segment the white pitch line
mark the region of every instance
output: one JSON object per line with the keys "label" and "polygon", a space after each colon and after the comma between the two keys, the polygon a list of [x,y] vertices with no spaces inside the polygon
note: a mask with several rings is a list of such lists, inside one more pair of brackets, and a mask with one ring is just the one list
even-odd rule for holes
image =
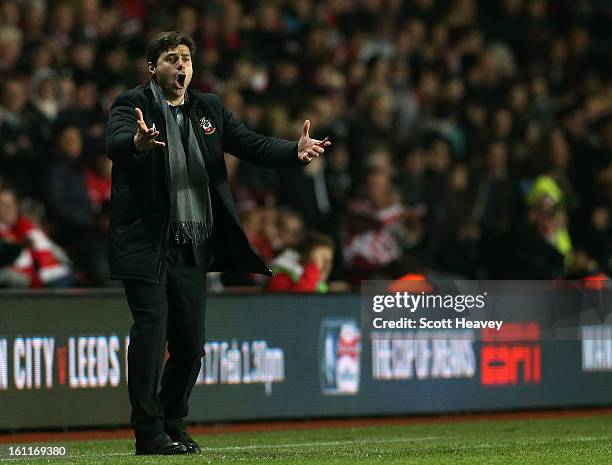
{"label": "white pitch line", "polygon": [[416,437],[410,438],[406,437],[384,438],[368,440],[367,441],[361,440],[328,441],[301,443],[295,443],[279,444],[275,445],[271,444],[240,446],[214,447],[206,447],[201,450],[213,451],[234,450],[267,449],[303,447],[330,446],[352,445],[369,444],[375,443],[378,444],[385,443],[408,442],[430,441],[431,440],[448,439],[448,436],[430,436],[428,437]]}

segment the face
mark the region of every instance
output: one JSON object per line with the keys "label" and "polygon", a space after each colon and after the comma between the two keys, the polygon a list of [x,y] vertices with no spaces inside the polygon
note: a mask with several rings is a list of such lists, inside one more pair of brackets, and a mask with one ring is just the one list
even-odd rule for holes
{"label": "face", "polygon": [[182,44],[173,49],[164,52],[159,56],[155,66],[149,64],[149,71],[154,75],[166,98],[171,99],[182,99],[192,78],[193,72],[191,54],[189,48]]}
{"label": "face", "polygon": [[323,280],[326,280],[332,268],[333,258],[333,249],[327,246],[322,245],[313,249],[310,255],[311,261],[315,263],[321,272]]}
{"label": "face", "polygon": [[610,225],[610,210],[606,207],[597,207],[592,213],[591,221],[594,228],[598,231],[605,231],[609,229]]}
{"label": "face", "polygon": [[18,216],[18,211],[17,202],[15,196],[12,192],[8,191],[2,191],[0,194],[0,223],[8,226],[12,226],[17,220]]}
{"label": "face", "polygon": [[488,163],[490,168],[495,171],[505,169],[507,166],[507,149],[505,145],[501,143],[495,143],[490,146],[488,156]]}
{"label": "face", "polygon": [[426,168],[426,159],[424,153],[420,150],[417,149],[412,151],[406,156],[404,164],[405,171],[414,176],[421,176],[424,172]]}
{"label": "face", "polygon": [[458,165],[453,168],[450,177],[450,182],[452,187],[457,191],[462,191],[466,189],[468,185],[468,171],[466,165]]}
{"label": "face", "polygon": [[4,104],[9,111],[16,113],[21,112],[27,103],[27,91],[24,84],[18,81],[8,81],[4,90],[3,100]]}
{"label": "face", "polygon": [[384,206],[387,202],[390,192],[390,181],[386,174],[379,173],[375,173],[370,175],[367,181],[367,193],[370,200],[378,206]]}
{"label": "face", "polygon": [[302,220],[298,217],[288,216],[283,218],[280,222],[279,234],[279,238],[282,243],[285,247],[294,247],[298,245],[302,235],[303,229],[303,225]]}
{"label": "face", "polygon": [[68,158],[73,160],[77,159],[81,156],[82,150],[82,140],[80,132],[78,128],[74,127],[67,127],[61,134],[59,140],[59,145],[60,149]]}

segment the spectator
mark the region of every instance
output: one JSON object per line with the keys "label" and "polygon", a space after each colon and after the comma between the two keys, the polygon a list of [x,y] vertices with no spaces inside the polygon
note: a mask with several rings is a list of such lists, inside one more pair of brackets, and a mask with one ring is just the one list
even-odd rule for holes
{"label": "spectator", "polygon": [[326,176],[326,168],[327,160],[317,158],[307,166],[281,170],[280,175],[284,182],[280,189],[279,199],[281,199],[284,205],[301,213],[305,223],[310,228],[324,233],[331,234],[335,225],[333,215],[332,200]]}
{"label": "spectator", "polygon": [[299,244],[301,243],[304,232],[304,225],[301,216],[296,212],[290,209],[285,208],[278,211],[278,230],[277,241],[274,248],[277,252],[281,252],[287,249],[296,249]]}
{"label": "spectator", "polygon": [[[349,203],[345,215],[343,241],[343,253],[346,264],[353,273],[353,281],[376,277],[381,278],[392,278],[398,275],[398,270],[394,269],[406,249],[420,242],[423,232],[419,217],[410,218],[400,200],[400,196],[392,184],[388,174],[382,171],[372,171],[366,177],[365,188],[359,197]],[[414,220],[407,224],[406,220]]]}
{"label": "spectator", "polygon": [[44,287],[71,287],[76,282],[65,253],[48,238],[46,234],[27,217],[19,212],[16,195],[12,190],[5,188],[0,188],[0,243],[2,247],[0,251],[2,258],[0,265],[0,287],[24,287],[34,289]]}
{"label": "spectator", "polygon": [[77,127],[68,126],[61,131],[58,137],[58,154],[56,160],[52,163],[49,174],[50,193],[48,198],[50,218],[53,225],[54,233],[58,238],[62,238],[62,242],[68,243],[75,237],[82,237],[81,234],[89,230],[93,224],[94,219],[90,201],[87,190],[86,170],[83,158],[83,145],[81,133]]}
{"label": "spectator", "polygon": [[267,290],[275,292],[315,292],[324,293],[328,291],[328,285],[327,281],[331,271],[334,253],[334,243],[331,237],[317,233],[312,232],[306,233],[299,250],[287,249],[279,256],[271,262],[271,268],[275,275],[267,282]]}
{"label": "spectator", "polygon": [[555,180],[547,176],[542,176],[537,178],[532,189],[527,198],[528,205],[531,207],[530,216],[531,221],[536,224],[542,237],[556,249],[564,258],[565,267],[571,263],[572,243],[567,227],[567,202],[566,197],[561,188]]}
{"label": "spectator", "polygon": [[0,46],[3,51],[2,56],[0,59],[0,73],[4,76],[9,76],[17,70],[21,66],[18,62],[23,48],[23,33],[14,25],[7,25],[3,24],[0,28]]}
{"label": "spectator", "polygon": [[612,226],[611,209],[609,205],[604,203],[594,207],[591,212],[584,241],[587,244],[585,248],[596,261],[599,269],[608,275],[612,277]]}
{"label": "spectator", "polygon": [[2,87],[2,95],[0,111],[2,115],[0,119],[0,170],[5,177],[15,184],[20,194],[39,197],[37,177],[40,163],[40,147],[35,146],[35,126],[36,118],[27,106],[27,86],[19,79],[7,79]]}
{"label": "spectator", "polygon": [[94,212],[100,212],[104,204],[110,200],[111,194],[111,176],[112,164],[108,157],[103,153],[99,153],[93,158],[92,167],[87,167],[85,171],[87,191],[91,208]]}
{"label": "spectator", "polygon": [[[65,248],[78,270],[89,276],[91,272],[89,266],[92,248],[98,246],[92,245],[93,235],[96,228],[95,216],[88,192],[86,168],[83,158],[83,145],[81,133],[77,127],[67,126],[60,133],[58,137],[58,153],[49,170],[48,179],[48,186],[49,192],[47,200],[49,222],[53,236],[61,246]],[[84,277],[83,282],[87,282],[88,278]]]}
{"label": "spectator", "polygon": [[406,149],[405,154],[401,163],[401,171],[398,176],[398,182],[403,201],[409,205],[425,207],[429,199],[428,184],[425,177],[427,165],[426,155],[422,147],[417,145]]}
{"label": "spectator", "polygon": [[504,252],[495,256],[499,269],[495,269],[494,278],[517,279],[556,279],[562,277],[571,264],[573,259],[571,239],[567,230],[563,194],[560,188],[550,177],[543,176],[537,179],[527,198],[528,209],[526,217],[521,221],[516,223],[498,239],[499,246]]}
{"label": "spectator", "polygon": [[489,144],[485,157],[485,163],[479,186],[473,214],[480,222],[484,232],[493,240],[497,236],[503,233],[509,228],[513,218],[517,197],[516,182],[509,168],[508,147],[503,141],[496,141]]}

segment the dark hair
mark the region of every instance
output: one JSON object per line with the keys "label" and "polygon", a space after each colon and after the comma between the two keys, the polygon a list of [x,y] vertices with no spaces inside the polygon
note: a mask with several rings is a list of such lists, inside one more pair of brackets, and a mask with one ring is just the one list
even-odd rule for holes
{"label": "dark hair", "polygon": [[195,43],[191,36],[185,33],[177,31],[167,31],[156,34],[149,42],[146,49],[146,60],[156,66],[159,56],[166,51],[173,49],[181,45],[186,45],[192,54],[195,52],[196,48]]}
{"label": "dark hair", "polygon": [[299,250],[301,257],[307,257],[316,247],[327,247],[335,251],[335,244],[332,238],[328,235],[312,231],[310,231],[305,233],[300,245]]}

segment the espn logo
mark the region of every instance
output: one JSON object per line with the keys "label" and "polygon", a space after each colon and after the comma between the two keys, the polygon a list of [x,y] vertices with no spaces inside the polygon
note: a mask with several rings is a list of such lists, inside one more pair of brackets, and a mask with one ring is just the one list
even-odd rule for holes
{"label": "espn logo", "polygon": [[505,323],[500,331],[489,329],[482,329],[483,343],[481,354],[481,384],[487,386],[501,386],[516,385],[521,382],[525,384],[533,383],[537,385],[541,380],[541,362],[540,329],[539,323],[530,322],[528,323]]}

